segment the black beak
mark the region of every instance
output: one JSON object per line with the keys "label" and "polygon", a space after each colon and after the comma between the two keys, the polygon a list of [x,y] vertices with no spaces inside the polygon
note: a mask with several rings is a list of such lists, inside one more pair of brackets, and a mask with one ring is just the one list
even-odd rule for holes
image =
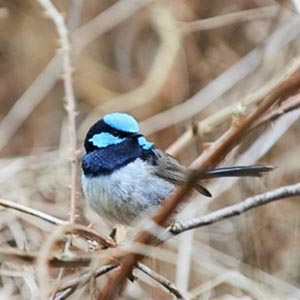
{"label": "black beak", "polygon": [[135,133],[129,136],[131,137],[129,138],[134,139],[138,139],[139,137],[143,137],[143,134],[139,133]]}

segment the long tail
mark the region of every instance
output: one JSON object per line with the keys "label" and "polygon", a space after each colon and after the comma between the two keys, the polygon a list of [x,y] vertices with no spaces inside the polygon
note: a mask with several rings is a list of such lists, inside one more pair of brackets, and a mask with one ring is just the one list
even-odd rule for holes
{"label": "long tail", "polygon": [[200,177],[203,179],[215,178],[220,177],[260,177],[272,170],[275,168],[273,166],[255,165],[251,165],[249,166],[238,166],[226,167],[218,168],[211,170],[208,171]]}
{"label": "long tail", "polygon": [[[201,176],[200,180],[203,179],[207,179],[221,177],[260,177],[272,170],[275,168],[273,166],[255,165],[251,165],[249,166],[238,166],[226,167],[218,168],[211,170],[208,171]],[[200,183],[202,182],[197,182],[194,187],[197,191],[204,195],[208,197],[212,197],[211,193]]]}

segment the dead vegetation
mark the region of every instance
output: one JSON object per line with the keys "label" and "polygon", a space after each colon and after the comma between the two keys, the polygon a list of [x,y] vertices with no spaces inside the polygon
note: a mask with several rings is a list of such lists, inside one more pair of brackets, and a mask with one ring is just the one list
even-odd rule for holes
{"label": "dead vegetation", "polygon": [[[0,12],[0,117],[0,278],[0,299],[136,299],[296,299],[300,298],[299,279],[299,202],[299,150],[300,24],[297,1],[229,1],[151,1],[147,0],[89,1],[76,0],[62,1],[33,0],[29,1],[1,1]],[[150,224],[141,224],[138,233],[117,246],[109,237],[110,228],[89,210],[82,196],[79,177],[83,138],[90,125],[107,111],[126,111],[136,116],[144,133],[159,146],[197,170],[191,177],[192,182],[204,171],[215,165],[245,165],[259,163],[277,166],[270,175],[257,179],[220,179],[206,182],[214,197],[208,200],[189,192],[191,182],[182,188],[155,217],[156,223],[163,226],[177,206],[189,196],[185,209],[177,216],[178,220],[164,231]],[[153,239],[153,229],[159,238]]]}

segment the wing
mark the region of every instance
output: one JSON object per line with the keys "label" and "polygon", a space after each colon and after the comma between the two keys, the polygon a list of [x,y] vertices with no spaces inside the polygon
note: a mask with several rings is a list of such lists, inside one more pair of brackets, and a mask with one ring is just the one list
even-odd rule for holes
{"label": "wing", "polygon": [[[189,172],[189,170],[183,166],[174,158],[161,150],[157,149],[151,149],[152,157],[151,163],[155,165],[154,172],[156,175],[166,180],[175,184],[183,184],[187,179]],[[201,179],[207,179],[219,177],[260,177],[274,169],[274,166],[256,165],[250,165],[248,166],[238,166],[226,167],[209,170],[203,174],[202,173]],[[199,181],[194,184],[193,188],[202,194],[208,197],[212,196],[210,192]]]}
{"label": "wing", "polygon": [[[175,184],[183,184],[187,179],[189,172],[189,170],[180,164],[176,159],[164,152],[158,149],[152,149],[153,155],[154,153],[153,164],[155,165],[154,172],[156,175],[166,180]],[[212,196],[210,192],[203,186],[198,182],[192,187],[202,194],[208,197]]]}

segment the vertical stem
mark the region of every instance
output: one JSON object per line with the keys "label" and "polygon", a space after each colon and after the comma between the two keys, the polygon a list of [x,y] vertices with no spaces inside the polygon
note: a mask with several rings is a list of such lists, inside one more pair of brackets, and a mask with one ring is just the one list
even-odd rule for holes
{"label": "vertical stem", "polygon": [[69,35],[66,24],[63,17],[52,3],[50,0],[37,0],[43,7],[48,16],[49,16],[55,25],[59,36],[59,40],[61,47],[60,51],[62,58],[63,75],[63,80],[65,96],[64,98],[65,102],[65,108],[67,112],[68,116],[69,144],[70,149],[71,169],[71,180],[70,203],[70,211],[69,222],[74,224],[75,218],[76,189],[77,167],[77,143],[76,120],[76,108],[73,84],[72,79],[73,70],[71,60],[71,46],[70,42]]}

